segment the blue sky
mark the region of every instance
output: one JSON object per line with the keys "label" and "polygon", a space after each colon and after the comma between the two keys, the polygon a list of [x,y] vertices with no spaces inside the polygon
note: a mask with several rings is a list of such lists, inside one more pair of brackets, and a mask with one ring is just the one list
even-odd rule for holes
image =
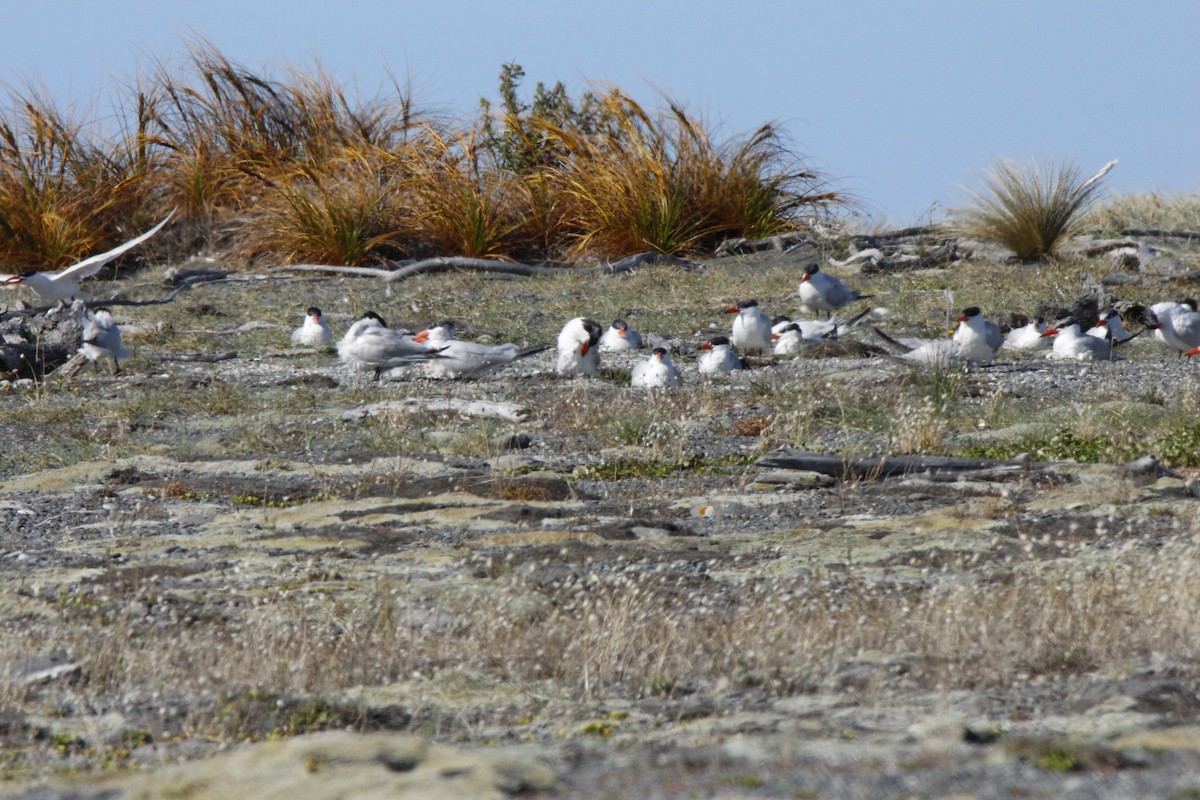
{"label": "blue sky", "polygon": [[641,102],[654,104],[659,89],[729,135],[746,133],[771,120],[782,125],[795,149],[860,199],[864,212],[880,223],[907,224],[941,216],[996,158],[1068,160],[1088,174],[1114,157],[1121,160],[1106,182],[1112,192],[1200,191],[1200,94],[1194,87],[1200,72],[1200,4],[1146,0],[871,2],[754,2],[611,0],[578,3],[513,0],[492,3],[373,0],[340,3],[264,0],[147,3],[126,1],[47,0],[39,4],[10,2],[0,34],[0,79],[14,85],[33,80],[65,105],[102,114],[107,91],[154,61],[181,62],[190,35],[202,34],[228,57],[263,75],[319,63],[369,96],[388,86],[388,70],[412,82],[419,104],[464,118],[474,113],[481,95],[493,96],[500,65],[513,60],[526,68],[526,83],[563,81],[577,95],[592,81],[619,85]]}

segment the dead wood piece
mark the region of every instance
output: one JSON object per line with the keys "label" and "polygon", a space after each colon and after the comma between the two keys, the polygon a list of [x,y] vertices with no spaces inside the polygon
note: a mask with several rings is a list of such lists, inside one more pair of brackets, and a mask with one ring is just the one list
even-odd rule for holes
{"label": "dead wood piece", "polygon": [[237,359],[237,351],[225,351],[217,353],[166,353],[160,354],[156,357],[162,361],[171,361],[205,363],[215,363],[228,360]]}
{"label": "dead wood piece", "polygon": [[870,247],[877,247],[903,239],[931,236],[944,236],[947,231],[944,227],[933,225],[927,226],[918,226],[871,234],[857,234],[849,237],[852,241],[865,243]]}
{"label": "dead wood piece", "polygon": [[512,422],[522,422],[526,414],[524,407],[514,403],[487,401],[471,401],[453,398],[435,399],[410,397],[402,400],[380,402],[353,408],[343,412],[342,419],[346,421],[358,421],[368,417],[392,414],[410,414],[416,411],[443,412],[447,411],[475,417],[496,418]]}
{"label": "dead wood piece", "polygon": [[398,282],[417,275],[453,271],[468,271],[519,276],[523,277],[610,274],[618,274],[635,270],[645,266],[669,265],[691,270],[698,267],[694,263],[670,254],[647,252],[630,256],[614,263],[591,267],[545,266],[462,257],[436,257],[405,264],[388,263],[395,269],[370,268],[307,264],[272,267],[269,272],[298,271],[313,271],[377,277],[388,283]]}
{"label": "dead wood piece", "polygon": [[1009,460],[931,456],[891,455],[868,457],[856,457],[792,450],[784,450],[761,458],[755,465],[763,468],[803,470],[829,475],[841,479],[874,479],[925,473],[937,480],[939,476],[965,476],[1002,467],[1011,468],[1013,472],[1041,467],[1045,464],[1023,460]]}
{"label": "dead wood piece", "polygon": [[1151,228],[1126,228],[1121,231],[1124,236],[1141,237],[1166,238],[1200,239],[1200,231],[1159,229]]}
{"label": "dead wood piece", "polygon": [[790,232],[758,239],[735,238],[723,240],[715,249],[714,254],[718,256],[741,255],[766,251],[788,252],[805,245],[815,247],[816,243],[805,233],[797,232]]}

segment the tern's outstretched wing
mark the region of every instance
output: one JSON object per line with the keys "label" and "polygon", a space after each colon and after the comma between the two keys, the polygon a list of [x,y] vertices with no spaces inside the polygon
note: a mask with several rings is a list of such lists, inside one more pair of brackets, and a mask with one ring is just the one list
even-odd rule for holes
{"label": "tern's outstretched wing", "polygon": [[104,264],[145,241],[162,229],[175,213],[177,209],[173,209],[167,217],[147,232],[108,251],[90,257],[60,271],[46,274],[53,281],[78,281],[95,274]]}

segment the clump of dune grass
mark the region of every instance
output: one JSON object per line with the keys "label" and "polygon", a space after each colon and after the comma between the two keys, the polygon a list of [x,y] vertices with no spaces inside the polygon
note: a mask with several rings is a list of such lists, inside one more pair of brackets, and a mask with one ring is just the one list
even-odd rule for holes
{"label": "clump of dune grass", "polygon": [[11,92],[7,111],[0,119],[0,257],[13,268],[63,266],[128,237],[121,225],[130,225],[142,201],[139,166],[123,148],[107,148],[92,137],[86,127],[39,94]]}
{"label": "clump of dune grass", "polygon": [[383,165],[356,154],[348,154],[344,159],[322,164],[320,168],[301,168],[290,178],[280,178],[264,204],[260,218],[239,249],[245,254],[270,253],[280,260],[291,263],[308,262],[351,266],[378,259],[381,252],[404,252],[399,243],[404,212],[398,198],[398,184]]}
{"label": "clump of dune grass", "polygon": [[550,169],[567,205],[565,215],[572,239],[571,254],[619,255],[648,250],[674,254],[713,249],[723,239],[734,236],[761,237],[796,227],[799,212],[829,208],[846,202],[842,193],[826,190],[823,177],[798,165],[783,146],[776,128],[767,124],[747,139],[717,144],[703,125],[677,104],[668,103],[668,112],[655,116],[616,88],[601,99],[600,119],[596,131],[547,125],[547,135],[569,154],[566,162]]}
{"label": "clump of dune grass", "polygon": [[1103,231],[1117,233],[1130,229],[1142,229],[1172,231],[1200,231],[1200,195],[1193,193],[1170,194],[1156,191],[1115,196],[1095,206],[1088,216],[1088,226]]}
{"label": "clump of dune grass", "polygon": [[995,242],[1008,248],[1023,262],[1037,261],[1054,255],[1066,240],[1084,230],[1087,210],[1102,190],[1102,179],[1117,162],[1111,162],[1090,178],[1083,180],[1078,167],[1067,163],[1057,164],[1047,161],[1023,164],[1001,158],[984,176],[982,190],[968,190],[967,205],[952,212],[952,224],[959,235]]}
{"label": "clump of dune grass", "polygon": [[476,258],[501,257],[527,250],[525,228],[530,201],[526,185],[518,176],[497,164],[488,150],[481,146],[475,130],[447,133],[429,125],[425,130],[422,143],[406,155],[407,190],[415,200],[417,235],[424,245],[440,255],[459,255]]}

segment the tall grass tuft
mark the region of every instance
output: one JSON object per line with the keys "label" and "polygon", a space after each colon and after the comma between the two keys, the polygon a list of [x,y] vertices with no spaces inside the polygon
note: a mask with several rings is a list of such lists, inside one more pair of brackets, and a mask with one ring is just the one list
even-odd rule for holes
{"label": "tall grass tuft", "polygon": [[1127,228],[1143,228],[1165,230],[1200,230],[1200,197],[1193,193],[1183,193],[1171,194],[1155,191],[1117,196],[1097,205],[1088,215],[1089,226],[1103,231],[1119,233]]}
{"label": "tall grass tuft", "polygon": [[997,242],[1011,250],[1022,262],[1032,262],[1052,256],[1068,238],[1083,231],[1086,212],[1101,191],[1101,180],[1117,162],[1111,162],[1090,178],[1082,181],[1079,169],[1075,165],[1045,162],[1023,165],[1002,158],[985,174],[983,190],[968,190],[968,205],[952,212],[953,224],[959,234],[973,238]]}
{"label": "tall grass tuft", "polygon": [[90,138],[86,129],[37,93],[23,94],[11,92],[8,111],[0,120],[0,255],[10,267],[27,268],[59,267],[78,260],[97,249],[105,249],[128,235],[128,227],[140,206],[143,175],[127,150],[107,148]]}
{"label": "tall grass tuft", "polygon": [[348,153],[319,167],[302,167],[289,179],[279,178],[263,206],[262,213],[241,247],[244,256],[268,253],[287,262],[309,262],[355,266],[377,257],[382,253],[403,254],[398,247],[400,221],[403,213],[397,198],[397,184],[376,160],[363,153]]}
{"label": "tall grass tuft", "polygon": [[764,126],[747,140],[715,145],[703,125],[674,103],[663,115],[654,116],[617,89],[602,97],[599,123],[596,131],[548,126],[548,133],[570,157],[550,169],[567,201],[566,224],[572,235],[571,254],[619,255],[648,250],[675,254],[712,249],[723,239],[734,236],[764,236],[796,227],[800,211],[827,208],[846,201],[837,191],[822,191],[823,179],[813,172],[795,167],[773,126]]}
{"label": "tall grass tuft", "polygon": [[406,156],[407,190],[415,200],[418,235],[424,244],[438,254],[459,255],[476,258],[507,258],[528,250],[527,222],[531,197],[528,186],[519,176],[497,164],[488,150],[481,146],[476,131],[446,132],[427,126],[423,142]]}

